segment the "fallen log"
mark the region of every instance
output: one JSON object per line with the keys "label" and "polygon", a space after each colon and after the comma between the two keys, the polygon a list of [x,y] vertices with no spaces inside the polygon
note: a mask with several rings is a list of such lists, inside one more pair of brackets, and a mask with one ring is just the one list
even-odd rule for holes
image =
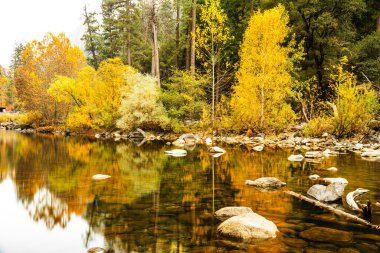
{"label": "fallen log", "polygon": [[368,221],[346,212],[325,204],[317,200],[312,199],[301,194],[291,191],[285,191],[285,193],[290,195],[299,199],[315,205],[316,206],[329,211],[337,215],[354,221],[371,229],[375,230],[380,231],[380,226],[378,225],[374,225]]}

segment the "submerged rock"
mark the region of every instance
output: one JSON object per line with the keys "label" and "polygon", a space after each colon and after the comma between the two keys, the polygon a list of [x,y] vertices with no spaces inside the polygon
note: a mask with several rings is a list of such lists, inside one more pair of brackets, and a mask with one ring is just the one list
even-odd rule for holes
{"label": "submerged rock", "polygon": [[331,171],[335,172],[339,170],[335,167],[331,167],[326,169],[327,171]]}
{"label": "submerged rock", "polygon": [[248,213],[253,213],[252,209],[248,207],[240,207],[235,206],[231,207],[225,207],[216,211],[215,213],[215,217],[220,220],[223,221],[234,216],[240,215]]}
{"label": "submerged rock", "polygon": [[361,156],[364,157],[376,157],[380,156],[380,150],[375,150],[371,151],[367,151],[362,153]]}
{"label": "submerged rock", "polygon": [[215,146],[213,147],[212,147],[207,151],[210,153],[224,153],[227,152],[223,149],[219,147]]}
{"label": "submerged rock", "polygon": [[333,183],[326,186],[318,184],[314,185],[308,189],[307,194],[311,196],[320,201],[327,202],[333,202],[341,198],[342,198],[346,184],[337,183]]}
{"label": "submerged rock", "polygon": [[205,141],[206,145],[210,145],[208,146],[212,145],[213,142],[211,138],[208,137],[208,139],[207,137]]}
{"label": "submerged rock", "polygon": [[288,158],[289,161],[296,162],[300,162],[305,158],[301,155],[290,155]]}
{"label": "submerged rock", "polygon": [[91,179],[96,180],[104,180],[112,177],[109,175],[101,174],[97,174],[91,177],[93,178]]}
{"label": "submerged rock", "polygon": [[247,213],[245,214],[239,215],[228,219],[219,225],[217,231],[219,235],[229,238],[241,241],[260,241],[275,238],[278,231],[277,226],[272,222],[266,219],[262,216],[258,214],[254,213]]}
{"label": "submerged rock", "polygon": [[282,187],[286,185],[286,183],[281,181],[278,179],[274,177],[261,177],[263,178],[259,178],[253,181],[251,180],[246,180],[244,184],[260,188],[269,189],[277,189]]}
{"label": "submerged rock", "polygon": [[320,158],[322,157],[322,153],[319,151],[308,151],[310,152],[306,152],[305,157],[308,158]]}
{"label": "submerged rock", "polygon": [[317,180],[321,177],[319,175],[315,174],[312,175],[311,176],[310,174],[309,179],[313,180]]}
{"label": "submerged rock", "polygon": [[263,145],[259,145],[261,146],[257,146],[253,147],[253,150],[259,152],[263,151],[264,147]]}
{"label": "submerged rock", "polygon": [[313,227],[311,228],[301,232],[300,235],[301,238],[311,241],[322,242],[343,243],[348,243],[352,241],[353,239],[353,234],[354,233],[345,231],[339,230],[323,227]]}
{"label": "submerged rock", "polygon": [[175,150],[165,151],[165,154],[170,155],[176,157],[183,157],[187,155],[187,151],[186,150],[178,149],[173,149]]}
{"label": "submerged rock", "polygon": [[330,183],[335,183],[348,184],[348,181],[344,178],[340,178],[340,177],[338,178],[323,178],[322,180],[326,182],[332,184]]}

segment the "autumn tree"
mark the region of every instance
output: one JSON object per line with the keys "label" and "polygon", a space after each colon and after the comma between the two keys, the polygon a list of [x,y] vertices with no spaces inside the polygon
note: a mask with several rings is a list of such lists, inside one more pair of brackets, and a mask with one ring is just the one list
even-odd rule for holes
{"label": "autumn tree", "polygon": [[131,67],[123,64],[120,58],[104,60],[99,66],[97,71],[90,67],[83,68],[78,74],[78,78],[70,78],[63,76],[58,76],[47,92],[59,102],[69,103],[72,107],[67,120],[67,126],[74,128],[100,128],[111,129],[116,126],[116,122],[120,117],[119,108],[121,104],[121,89],[127,89],[128,84],[125,78],[130,75],[134,75],[138,72]]}
{"label": "autumn tree", "polygon": [[227,17],[220,6],[220,0],[206,0],[204,6],[203,4],[200,10],[200,21],[196,31],[197,38],[196,43],[197,55],[199,60],[208,73],[210,73],[212,79],[211,90],[212,112],[212,122],[214,123],[215,119],[216,99],[217,74],[216,67],[223,60],[227,63],[227,59],[223,59],[223,53],[231,39],[227,21]]}
{"label": "autumn tree", "polygon": [[291,85],[290,65],[289,54],[292,50],[284,45],[285,40],[291,29],[288,27],[289,17],[282,4],[272,9],[264,11],[259,11],[254,14],[249,22],[248,27],[245,33],[240,53],[241,61],[237,76],[238,83],[234,88],[234,93],[231,100],[231,105],[238,129],[253,129],[261,131],[270,130],[277,130],[283,128],[294,120],[295,116],[289,104],[286,103],[286,98],[290,95]]}
{"label": "autumn tree", "polygon": [[85,57],[82,51],[76,46],[72,46],[68,38],[62,33],[57,36],[47,32],[42,41],[35,40],[27,44],[25,49],[21,55],[22,65],[18,67],[16,73],[15,84],[20,102],[22,103],[22,108],[28,112],[32,111],[40,113],[45,121],[49,123],[56,123],[64,121],[69,110],[69,105],[64,103],[58,103],[46,92],[57,75],[60,75],[74,78],[82,67],[85,66]]}

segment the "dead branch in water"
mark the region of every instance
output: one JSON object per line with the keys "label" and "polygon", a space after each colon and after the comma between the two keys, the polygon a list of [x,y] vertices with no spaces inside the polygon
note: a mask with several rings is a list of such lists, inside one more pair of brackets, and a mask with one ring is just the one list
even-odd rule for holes
{"label": "dead branch in water", "polygon": [[307,197],[301,194],[291,191],[285,191],[285,193],[295,197],[299,199],[315,205],[316,206],[327,210],[339,216],[341,216],[354,221],[360,224],[368,227],[375,230],[380,231],[380,226],[378,225],[374,225],[368,221],[346,212],[325,204],[321,202]]}

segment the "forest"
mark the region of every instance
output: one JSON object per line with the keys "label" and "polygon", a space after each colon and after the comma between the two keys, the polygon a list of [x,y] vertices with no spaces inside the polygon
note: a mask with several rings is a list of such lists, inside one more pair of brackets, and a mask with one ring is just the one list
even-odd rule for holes
{"label": "forest", "polygon": [[103,0],[99,14],[83,8],[83,22],[85,32],[82,38],[85,46],[84,51],[72,44],[65,34],[46,33],[45,37],[15,46],[10,68],[0,67],[0,94],[1,106],[14,113],[0,115],[1,121],[12,120],[38,128],[48,126],[69,128],[78,131],[119,129],[128,132],[138,127],[145,130],[175,132],[195,131],[223,133],[279,133],[296,124],[306,123],[303,131],[306,136],[318,136],[326,132],[343,138],[380,127],[378,116],[380,89],[380,2],[376,0],[300,0],[296,1],[270,0],[253,1],[243,0]]}

